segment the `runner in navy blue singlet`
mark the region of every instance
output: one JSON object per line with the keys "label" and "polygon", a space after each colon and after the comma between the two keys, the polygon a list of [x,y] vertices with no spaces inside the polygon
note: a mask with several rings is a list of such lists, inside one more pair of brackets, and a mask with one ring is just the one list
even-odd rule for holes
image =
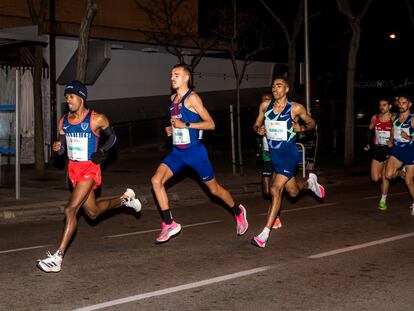
{"label": "runner in navy blue singlet", "polygon": [[202,130],[213,130],[215,125],[213,120],[198,94],[191,89],[191,73],[186,65],[179,64],[173,67],[171,75],[171,80],[172,88],[175,92],[171,97],[170,109],[171,121],[171,125],[166,128],[167,135],[172,137],[173,145],[173,151],[165,158],[162,161],[151,180],[156,197],[160,207],[163,221],[161,231],[155,241],[157,243],[162,243],[166,242],[173,236],[177,234],[181,231],[181,225],[173,220],[171,211],[169,207],[168,199],[164,183],[185,167],[189,167],[195,170],[201,179],[209,189],[211,193],[219,198],[233,210],[236,222],[236,229],[237,235],[242,235],[248,230],[248,224],[246,216],[246,209],[240,204],[236,204],[229,192],[222,187],[216,180],[213,169],[208,158],[207,151],[201,140]]}
{"label": "runner in navy blue singlet", "polygon": [[399,170],[402,166],[406,170],[404,179],[413,203],[409,206],[412,210],[411,215],[414,215],[414,138],[414,119],[413,114],[410,113],[410,109],[412,105],[412,100],[410,96],[406,95],[401,96],[399,96],[398,103],[399,112],[394,121],[391,133],[391,139],[393,143],[391,151],[391,155],[388,160],[385,169],[385,177],[388,179],[392,179],[399,176]]}
{"label": "runner in navy blue singlet", "polygon": [[[96,201],[94,190],[101,184],[101,170],[100,165],[105,159],[106,152],[115,144],[116,136],[105,115],[97,113],[86,107],[87,89],[85,85],[78,81],[73,81],[66,86],[64,93],[69,112],[62,117],[58,125],[59,133],[59,140],[53,143],[53,151],[62,156],[66,151],[69,159],[68,168],[68,175],[74,188],[68,203],[64,209],[65,225],[57,251],[53,254],[48,253],[48,257],[37,261],[37,267],[46,272],[60,272],[64,255],[77,227],[77,213],[81,207],[91,219],[95,219],[101,214],[111,208],[123,206],[131,207],[138,213],[141,209],[141,202],[136,198],[133,190],[128,188],[121,197]],[[98,148],[99,135],[102,131],[107,137],[107,142]]]}
{"label": "runner in navy blue singlet", "polygon": [[[282,193],[285,188],[291,197],[295,197],[301,190],[308,189],[312,190],[319,198],[323,198],[325,194],[324,188],[317,181],[317,176],[311,172],[307,181],[298,183],[294,176],[296,167],[300,160],[299,153],[295,144],[296,138],[296,133],[312,129],[315,127],[315,122],[310,116],[303,105],[287,100],[287,94],[289,90],[288,83],[285,77],[276,77],[273,81],[272,87],[273,99],[263,101],[259,108],[259,113],[255,123],[260,126],[257,130],[258,135],[266,135],[267,141],[275,175],[272,180],[270,190],[272,199],[267,216],[266,226],[259,235],[253,236],[251,243],[256,246],[264,248],[268,239],[269,235],[281,206]],[[300,118],[305,125],[298,124]]]}

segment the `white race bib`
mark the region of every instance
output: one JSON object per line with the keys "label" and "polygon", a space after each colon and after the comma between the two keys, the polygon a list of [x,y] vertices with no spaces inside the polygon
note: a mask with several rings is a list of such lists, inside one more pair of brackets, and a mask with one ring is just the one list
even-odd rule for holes
{"label": "white race bib", "polygon": [[410,140],[402,137],[401,132],[404,131],[408,136],[410,135],[409,130],[409,128],[406,128],[394,127],[394,132],[393,130],[394,138],[397,142],[404,142],[402,143],[410,142]]}
{"label": "white race bib", "polygon": [[287,121],[283,121],[265,120],[266,135],[267,139],[275,141],[287,141],[288,134],[287,127]]}
{"label": "white race bib", "polygon": [[68,158],[73,161],[87,161],[88,159],[88,138],[86,137],[72,137],[66,136],[66,139],[68,150],[67,149],[68,154]]}
{"label": "white race bib", "polygon": [[189,131],[187,128],[181,129],[177,129],[179,128],[172,127],[173,131],[173,144],[176,145],[185,145],[191,143]]}
{"label": "white race bib", "polygon": [[378,145],[387,145],[387,140],[389,139],[390,135],[390,131],[386,131],[376,130],[376,138],[375,143]]}

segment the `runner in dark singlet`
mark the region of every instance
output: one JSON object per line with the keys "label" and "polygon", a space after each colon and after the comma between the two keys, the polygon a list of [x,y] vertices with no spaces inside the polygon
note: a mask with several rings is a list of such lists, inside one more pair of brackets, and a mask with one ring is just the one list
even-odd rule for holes
{"label": "runner in dark singlet", "polygon": [[[315,122],[310,116],[303,105],[287,100],[287,94],[289,90],[288,83],[285,77],[278,77],[273,80],[272,89],[273,99],[263,101],[259,109],[259,114],[256,120],[257,124],[265,124],[258,128],[257,134],[262,135],[266,134],[267,139],[275,176],[272,180],[270,191],[272,199],[267,216],[266,226],[259,235],[253,236],[251,243],[256,246],[264,248],[268,239],[271,230],[281,206],[282,193],[285,188],[292,197],[296,197],[301,190],[310,189],[320,198],[325,197],[325,190],[317,181],[317,176],[310,172],[308,180],[300,183],[296,182],[294,175],[297,164],[300,162],[300,156],[295,143],[297,133],[315,128]],[[304,127],[298,124],[300,118],[305,123]]]}
{"label": "runner in dark singlet", "polygon": [[391,133],[391,139],[393,143],[390,156],[386,164],[385,171],[385,177],[389,180],[399,176],[399,169],[404,166],[406,171],[404,179],[410,195],[412,202],[410,206],[412,210],[411,215],[414,215],[414,138],[414,118],[410,111],[412,104],[412,100],[410,96],[406,95],[402,95],[398,97],[399,108],[399,112],[394,121]]}

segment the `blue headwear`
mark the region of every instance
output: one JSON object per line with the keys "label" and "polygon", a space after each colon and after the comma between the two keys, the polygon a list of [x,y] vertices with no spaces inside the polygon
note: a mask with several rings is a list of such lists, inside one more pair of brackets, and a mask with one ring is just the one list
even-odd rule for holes
{"label": "blue headwear", "polygon": [[64,92],[64,95],[69,94],[73,94],[77,95],[83,99],[85,101],[87,97],[87,89],[85,85],[81,82],[77,80],[74,80],[67,85]]}

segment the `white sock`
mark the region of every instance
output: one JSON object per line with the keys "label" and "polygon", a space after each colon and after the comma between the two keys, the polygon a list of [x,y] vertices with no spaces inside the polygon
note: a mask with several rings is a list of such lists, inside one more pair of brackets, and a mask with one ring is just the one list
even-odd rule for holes
{"label": "white sock", "polygon": [[261,233],[260,233],[258,237],[259,237],[260,240],[265,241],[267,240],[269,236],[270,230],[269,228],[265,227]]}
{"label": "white sock", "polygon": [[385,202],[386,202],[387,195],[386,194],[382,194],[381,199],[380,201]]}

